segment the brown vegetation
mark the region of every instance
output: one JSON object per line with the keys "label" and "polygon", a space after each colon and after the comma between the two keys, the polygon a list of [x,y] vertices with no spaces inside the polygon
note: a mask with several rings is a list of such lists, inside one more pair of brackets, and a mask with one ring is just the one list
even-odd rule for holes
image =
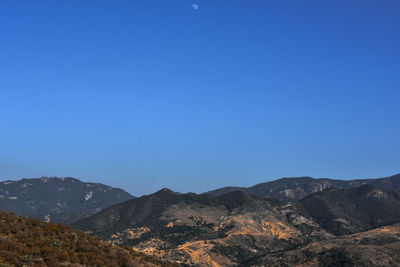
{"label": "brown vegetation", "polygon": [[57,225],[17,216],[9,212],[0,212],[0,266],[175,266],[172,264],[164,263],[156,258],[145,256],[134,251],[128,248],[123,248],[104,242],[97,238],[86,234],[64,225]]}

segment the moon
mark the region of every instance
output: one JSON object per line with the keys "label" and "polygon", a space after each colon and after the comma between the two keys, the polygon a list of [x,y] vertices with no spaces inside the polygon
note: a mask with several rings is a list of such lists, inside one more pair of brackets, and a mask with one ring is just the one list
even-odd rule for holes
{"label": "moon", "polygon": [[198,10],[199,6],[198,4],[192,4],[192,8],[195,10]]}

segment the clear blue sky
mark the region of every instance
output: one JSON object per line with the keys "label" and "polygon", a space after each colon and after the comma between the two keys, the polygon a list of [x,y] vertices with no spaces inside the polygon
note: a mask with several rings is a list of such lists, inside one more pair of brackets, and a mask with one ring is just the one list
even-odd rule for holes
{"label": "clear blue sky", "polygon": [[[0,180],[47,176],[71,176],[85,180],[121,187],[136,195],[150,193],[163,187],[183,192],[200,192],[228,185],[246,186],[285,176],[303,176],[343,178],[380,177],[400,173],[400,2],[396,0],[275,1],[269,0],[146,0],[112,1],[97,0],[23,1],[5,0],[0,2]],[[191,6],[196,3],[200,7],[196,10]]]}

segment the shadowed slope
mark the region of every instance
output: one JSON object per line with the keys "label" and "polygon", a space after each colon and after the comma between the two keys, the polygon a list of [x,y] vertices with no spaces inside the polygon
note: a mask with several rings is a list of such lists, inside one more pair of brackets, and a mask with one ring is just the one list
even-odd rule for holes
{"label": "shadowed slope", "polygon": [[397,191],[385,190],[380,189],[370,184],[368,184],[357,188],[345,189],[328,189],[324,191],[313,194],[303,199],[298,202],[298,207],[303,211],[306,216],[310,217],[328,231],[336,235],[341,235],[364,231],[374,228],[395,223],[400,221],[400,195]]}

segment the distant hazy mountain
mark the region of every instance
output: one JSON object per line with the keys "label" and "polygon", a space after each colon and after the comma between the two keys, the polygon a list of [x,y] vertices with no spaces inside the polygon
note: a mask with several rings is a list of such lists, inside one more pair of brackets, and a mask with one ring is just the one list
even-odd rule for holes
{"label": "distant hazy mountain", "polygon": [[134,199],[115,205],[92,216],[72,224],[72,226],[110,241],[120,244],[133,245],[135,249],[161,257],[169,261],[181,262],[203,266],[228,266],[239,264],[246,266],[257,257],[271,251],[285,250],[315,240],[320,240],[333,236],[323,230],[317,224],[298,213],[293,203],[288,203],[273,199],[266,199],[238,191],[232,192],[218,197],[207,194],[200,195],[192,194],[180,194],[164,189],[154,194]]}
{"label": "distant hazy mountain", "polygon": [[50,221],[56,223],[70,223],[90,215],[114,204],[131,199],[134,197],[123,190],[97,183],[86,183],[73,178],[55,178],[41,177],[43,178],[23,179],[16,181],[10,181],[0,182],[0,210],[5,211],[11,211],[17,214],[46,221]]}
{"label": "distant hazy mountain", "polygon": [[374,185],[368,184],[356,188],[344,189],[328,189],[311,195],[304,198],[297,203],[299,208],[305,211],[304,215],[312,219],[328,231],[336,235],[342,235],[364,231],[378,227],[395,223],[400,221],[400,193],[397,191],[379,189]]}
{"label": "distant hazy mountain", "polygon": [[220,195],[237,190],[241,190],[254,195],[276,198],[281,200],[292,201],[301,199],[311,194],[322,191],[328,188],[342,188],[342,189],[358,187],[365,184],[372,184],[381,189],[388,190],[400,190],[400,174],[398,174],[393,176],[384,178],[372,179],[344,180],[338,180],[323,178],[316,179],[309,177],[284,178],[269,182],[258,184],[248,188],[240,187],[227,187],[207,192],[214,195]]}

